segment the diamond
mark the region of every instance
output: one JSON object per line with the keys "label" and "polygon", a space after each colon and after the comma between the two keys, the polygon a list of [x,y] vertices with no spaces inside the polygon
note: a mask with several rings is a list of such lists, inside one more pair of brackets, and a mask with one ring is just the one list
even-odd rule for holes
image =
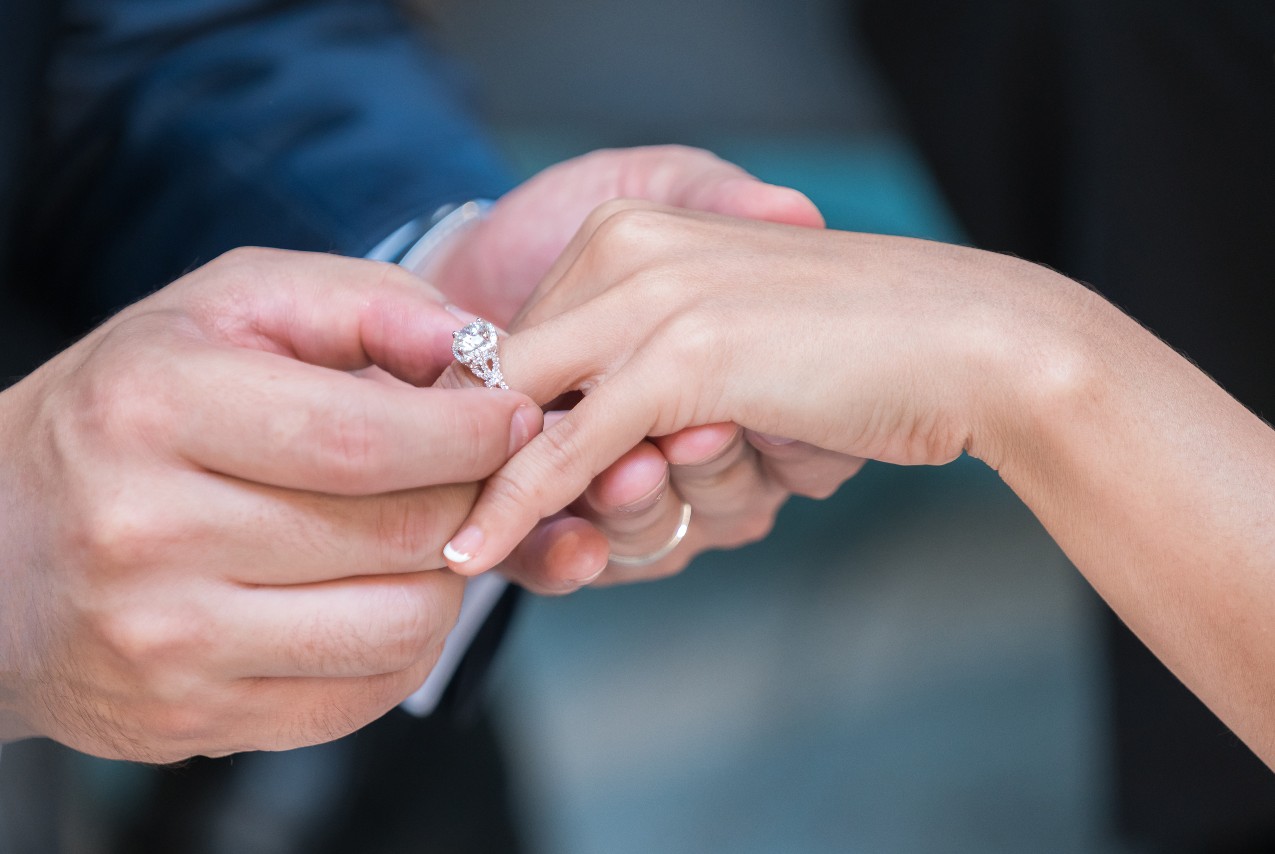
{"label": "diamond", "polygon": [[453,354],[456,359],[467,364],[482,356],[485,351],[494,351],[497,341],[496,328],[489,322],[478,318],[453,333]]}
{"label": "diamond", "polygon": [[468,366],[473,374],[483,381],[488,388],[508,389],[501,370],[497,348],[498,340],[496,327],[481,318],[476,319],[453,333],[453,355],[460,362]]}

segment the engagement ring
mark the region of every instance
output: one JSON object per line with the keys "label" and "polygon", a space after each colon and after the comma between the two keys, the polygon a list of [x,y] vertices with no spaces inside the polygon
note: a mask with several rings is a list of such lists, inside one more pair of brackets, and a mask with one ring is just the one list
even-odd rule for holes
{"label": "engagement ring", "polygon": [[476,319],[453,333],[452,353],[457,360],[468,367],[476,377],[483,381],[486,387],[509,390],[502,373],[497,347],[498,343],[497,331],[493,324],[480,318]]}

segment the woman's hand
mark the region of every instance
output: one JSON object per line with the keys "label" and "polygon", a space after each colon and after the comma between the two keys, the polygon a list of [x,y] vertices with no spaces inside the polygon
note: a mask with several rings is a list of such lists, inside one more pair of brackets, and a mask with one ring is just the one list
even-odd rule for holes
{"label": "woman's hand", "polygon": [[1013,259],[922,241],[821,231],[745,221],[622,201],[597,210],[536,291],[522,323],[533,323],[502,342],[502,359],[509,384],[543,402],[577,389],[585,398],[491,478],[473,512],[452,542],[453,553],[471,556],[451,565],[466,573],[486,570],[499,561],[538,519],[563,509],[596,476],[645,436],[666,436],[688,427],[734,421],[758,436],[786,436],[838,454],[909,464],[942,464],[955,458],[974,441],[989,383],[1009,362],[1031,354],[1013,351],[997,308],[1013,298],[1014,290],[987,286],[1002,267],[1044,283],[1063,278]]}
{"label": "woman's hand", "polygon": [[1275,432],[1182,357],[1101,297],[1047,269],[990,253],[898,238],[809,231],[633,205],[599,212],[544,284],[536,310],[550,317],[505,342],[508,382],[542,401],[570,387],[587,393],[580,404],[494,474],[450,547],[473,557],[449,563],[467,573],[487,569],[541,515],[553,511],[636,438],[723,420],[804,440],[822,448],[897,463],[944,463],[966,450],[996,468],[1107,602],[1154,652],[1268,763],[1275,767],[1275,594]]}

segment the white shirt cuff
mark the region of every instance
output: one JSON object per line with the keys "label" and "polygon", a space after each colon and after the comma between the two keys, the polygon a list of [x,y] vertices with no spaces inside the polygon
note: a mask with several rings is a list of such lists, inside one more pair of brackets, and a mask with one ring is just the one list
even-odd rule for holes
{"label": "white shirt cuff", "polygon": [[448,635],[440,658],[424,684],[401,704],[402,709],[419,716],[427,715],[436,708],[451,679],[477,633],[490,614],[508,585],[507,581],[497,573],[491,572],[468,579],[457,624]]}

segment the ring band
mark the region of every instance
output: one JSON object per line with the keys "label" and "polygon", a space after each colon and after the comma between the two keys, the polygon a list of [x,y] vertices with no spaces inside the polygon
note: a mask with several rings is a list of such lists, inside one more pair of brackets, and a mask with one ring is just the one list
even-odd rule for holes
{"label": "ring band", "polygon": [[486,387],[493,388],[509,389],[502,374],[498,352],[498,338],[497,331],[493,324],[480,318],[476,318],[460,329],[453,332],[452,352],[456,359],[467,366],[476,377],[483,381]]}
{"label": "ring band", "polygon": [[662,559],[668,555],[680,544],[687,534],[692,514],[692,506],[687,502],[683,501],[678,526],[668,541],[657,549],[647,554],[634,556],[610,554],[608,558],[610,563],[621,566],[634,567],[640,567],[652,564]]}

